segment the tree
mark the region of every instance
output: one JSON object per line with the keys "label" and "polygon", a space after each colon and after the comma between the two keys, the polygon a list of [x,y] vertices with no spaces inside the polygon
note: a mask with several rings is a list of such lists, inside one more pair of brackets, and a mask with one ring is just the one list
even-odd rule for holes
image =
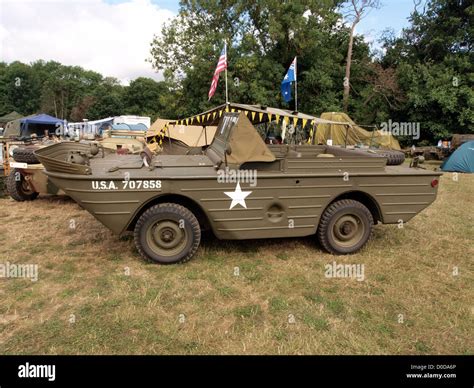
{"label": "tree", "polygon": [[344,82],[343,105],[344,111],[348,112],[350,89],[350,84],[351,70],[353,46],[355,29],[357,25],[365,15],[371,8],[378,8],[380,4],[379,0],[351,0],[348,11],[346,12],[346,16],[351,22],[351,27],[349,37],[349,41],[347,50]]}
{"label": "tree", "polygon": [[[181,7],[177,18],[164,27],[160,36],[155,36],[152,44],[150,60],[156,70],[162,70],[175,98],[173,103],[175,115],[182,116],[194,114],[225,102],[222,80],[213,99],[208,103],[207,96],[212,76],[225,39],[228,43],[229,79],[229,97],[234,101],[292,108],[283,102],[280,93],[280,83],[294,56],[298,56],[298,82],[301,110],[318,114],[327,109],[340,110],[342,98],[338,85],[344,74],[344,45],[349,29],[339,23],[341,16],[337,11],[338,2],[328,1],[297,1],[257,0],[251,1],[235,0],[222,2],[217,0],[185,1],[180,2]],[[354,54],[360,62],[369,56],[369,49],[362,39],[354,39]],[[359,67],[360,73],[365,70]]]}
{"label": "tree", "polygon": [[24,115],[35,113],[40,107],[41,83],[39,77],[30,66],[17,61],[7,65],[0,66],[0,91],[1,89],[0,109],[1,113],[5,114],[15,110]]}
{"label": "tree", "polygon": [[149,78],[139,77],[131,82],[129,86],[125,90],[125,110],[127,114],[151,116],[153,119],[163,114],[165,110],[163,104],[165,95],[169,93],[168,89],[165,82],[157,82]]}
{"label": "tree", "polygon": [[87,118],[87,113],[91,107],[93,107],[96,101],[96,98],[90,95],[87,95],[75,106],[73,108],[70,115],[70,120],[74,122],[81,122],[84,120],[83,119]]}
{"label": "tree", "polygon": [[383,42],[386,53],[380,63],[386,68],[391,66],[396,68],[397,78],[402,92],[406,97],[401,107],[392,110],[392,116],[400,121],[419,122],[421,127],[422,138],[434,141],[454,133],[474,132],[474,82],[473,71],[474,55],[473,51],[474,27],[471,21],[474,14],[474,8],[469,0],[430,0],[422,11],[415,9],[411,16],[411,26],[405,29],[399,38],[389,35],[384,35]]}
{"label": "tree", "polygon": [[102,80],[102,76],[95,72],[85,70],[77,65],[73,67],[60,65],[54,67],[45,80],[43,84],[42,99],[42,110],[47,113],[50,113],[57,117],[65,119],[69,119],[74,107],[81,103],[86,95],[90,95]]}
{"label": "tree", "polygon": [[87,119],[91,120],[95,120],[107,117],[123,115],[125,107],[125,93],[124,88],[116,78],[110,77],[106,77],[92,92],[92,96],[94,99],[94,103],[87,111]]}

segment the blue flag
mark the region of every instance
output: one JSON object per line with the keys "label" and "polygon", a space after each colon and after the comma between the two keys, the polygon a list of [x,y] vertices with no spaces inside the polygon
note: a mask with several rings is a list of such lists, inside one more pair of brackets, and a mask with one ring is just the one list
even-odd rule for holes
{"label": "blue flag", "polygon": [[291,101],[292,99],[291,87],[291,83],[296,81],[296,56],[289,68],[281,84],[281,91],[284,99],[287,103]]}

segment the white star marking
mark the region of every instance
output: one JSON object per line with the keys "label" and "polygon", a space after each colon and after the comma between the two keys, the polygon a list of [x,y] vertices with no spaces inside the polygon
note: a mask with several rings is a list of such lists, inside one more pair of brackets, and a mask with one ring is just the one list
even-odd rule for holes
{"label": "white star marking", "polygon": [[237,184],[234,192],[224,192],[224,195],[225,194],[232,199],[232,202],[230,206],[229,210],[233,209],[235,206],[239,204],[246,209],[247,209],[245,198],[253,192],[251,191],[242,191],[240,186],[240,182],[237,183]]}

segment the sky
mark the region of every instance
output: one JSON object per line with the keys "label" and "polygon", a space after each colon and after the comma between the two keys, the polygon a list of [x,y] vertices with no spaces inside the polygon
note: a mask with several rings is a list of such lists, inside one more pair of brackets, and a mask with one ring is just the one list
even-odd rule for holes
{"label": "sky", "polygon": [[[77,65],[89,70],[94,70],[105,76],[116,77],[125,85],[139,76],[162,80],[162,75],[155,72],[146,60],[149,56],[150,44],[155,34],[159,34],[163,24],[171,19],[177,14],[179,7],[179,0],[0,0],[0,61],[11,62],[17,60],[27,63],[40,59],[57,61],[66,65]],[[378,10],[372,10],[361,22],[356,31],[365,35],[367,41],[376,43],[377,38],[385,28],[391,28],[397,33],[409,24],[407,19],[413,8],[413,0],[382,0],[383,6]]]}

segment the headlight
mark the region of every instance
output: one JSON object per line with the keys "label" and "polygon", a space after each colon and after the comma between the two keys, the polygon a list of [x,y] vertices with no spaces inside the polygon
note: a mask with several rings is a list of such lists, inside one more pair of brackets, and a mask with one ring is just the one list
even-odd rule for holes
{"label": "headlight", "polygon": [[19,147],[17,146],[12,146],[10,147],[9,148],[9,154],[12,158],[13,156],[13,151],[17,148]]}

